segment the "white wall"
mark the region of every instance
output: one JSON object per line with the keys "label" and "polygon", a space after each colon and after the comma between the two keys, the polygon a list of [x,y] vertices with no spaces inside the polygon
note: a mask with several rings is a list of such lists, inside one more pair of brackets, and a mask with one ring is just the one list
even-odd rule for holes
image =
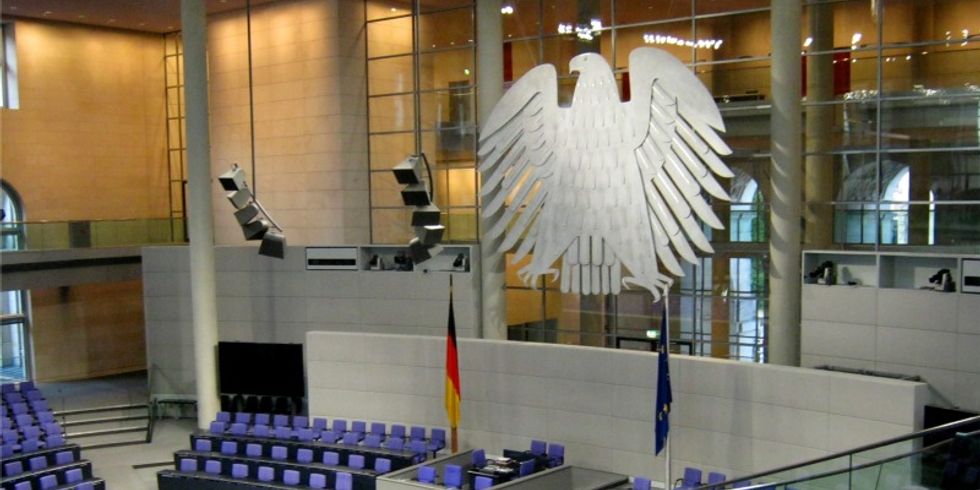
{"label": "white wall", "polygon": [[801,333],[802,366],[830,365],[921,376],[935,392],[937,403],[949,404],[980,412],[980,294],[946,293],[927,290],[840,286],[804,285]]}
{"label": "white wall", "polygon": [[[918,429],[922,407],[929,394],[924,384],[777,366],[751,364],[677,355],[670,358],[674,401],[671,417],[672,455],[677,476],[684,466],[697,466],[734,476],[796,462]],[[463,339],[459,343],[463,401],[460,434],[461,448],[482,447],[498,453],[504,448],[526,448],[532,438],[564,443],[568,463],[632,475],[662,476],[663,460],[652,455],[657,356],[651,353],[561,345]],[[309,332],[306,346],[309,404],[311,415],[441,426],[446,424],[443,402],[445,338],[332,332]]]}
{"label": "white wall", "polygon": [[[305,247],[288,247],[285,260],[259,256],[255,247],[230,247],[216,247],[216,281],[219,339],[225,341],[245,341],[303,343],[307,331],[316,330],[399,333],[418,335],[444,335],[448,314],[448,272],[345,271],[305,270]],[[188,247],[144,247],[142,262],[148,369],[151,393],[178,394],[195,394]],[[475,336],[478,313],[478,273],[454,273],[454,307],[459,337]],[[478,264],[470,264],[477,271]]]}

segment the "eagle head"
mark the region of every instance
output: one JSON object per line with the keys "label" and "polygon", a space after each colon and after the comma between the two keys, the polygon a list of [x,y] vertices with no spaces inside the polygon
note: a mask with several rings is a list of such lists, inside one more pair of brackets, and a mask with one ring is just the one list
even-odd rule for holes
{"label": "eagle head", "polygon": [[569,63],[569,70],[571,74],[577,72],[581,75],[591,70],[594,71],[596,67],[608,66],[602,56],[596,53],[587,52],[574,56]]}

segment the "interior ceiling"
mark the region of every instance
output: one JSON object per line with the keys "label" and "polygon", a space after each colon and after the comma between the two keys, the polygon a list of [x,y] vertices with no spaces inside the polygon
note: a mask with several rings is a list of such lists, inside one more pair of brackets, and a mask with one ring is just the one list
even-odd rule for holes
{"label": "interior ceiling", "polygon": [[[32,18],[158,33],[172,32],[180,29],[180,0],[0,0],[0,16]],[[246,7],[246,0],[204,0],[208,14],[214,14]],[[249,0],[252,6],[270,3],[277,0]]]}

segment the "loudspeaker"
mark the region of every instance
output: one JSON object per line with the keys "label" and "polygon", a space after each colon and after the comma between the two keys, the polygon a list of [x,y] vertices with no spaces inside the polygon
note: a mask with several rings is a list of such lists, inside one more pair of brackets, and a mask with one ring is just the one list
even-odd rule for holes
{"label": "loudspeaker", "polygon": [[246,224],[242,228],[245,239],[250,241],[262,239],[269,229],[270,225],[265,219],[259,219]]}
{"label": "loudspeaker", "polygon": [[408,186],[401,191],[403,201],[406,206],[426,206],[430,204],[429,194],[424,184],[421,183],[417,184],[413,184]]}
{"label": "loudspeaker", "polygon": [[259,210],[257,206],[253,203],[251,203],[242,208],[237,210],[234,214],[237,220],[240,225],[244,225],[253,220],[259,214]]}
{"label": "loudspeaker", "polygon": [[261,255],[283,259],[286,242],[284,235],[274,230],[269,230],[264,235],[259,250],[259,254]]}
{"label": "loudspeaker", "polygon": [[419,227],[439,225],[441,214],[439,208],[433,205],[429,205],[415,210],[412,214],[412,227]]}
{"label": "loudspeaker", "polygon": [[398,183],[407,185],[418,184],[422,183],[421,174],[421,158],[414,156],[410,156],[401,162],[392,169]]}
{"label": "loudspeaker", "polygon": [[238,191],[247,188],[246,179],[244,172],[241,168],[236,165],[234,165],[230,170],[219,176],[219,182],[224,190],[231,191]]}
{"label": "loudspeaker", "polygon": [[227,197],[232,204],[236,209],[240,209],[248,205],[252,198],[252,193],[246,188],[244,189],[228,193]]}

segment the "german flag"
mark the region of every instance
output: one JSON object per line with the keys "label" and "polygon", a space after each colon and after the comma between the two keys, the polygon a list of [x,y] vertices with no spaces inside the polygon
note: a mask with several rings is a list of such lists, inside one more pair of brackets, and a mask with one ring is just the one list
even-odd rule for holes
{"label": "german flag", "polygon": [[458,426],[460,414],[461,388],[458,361],[457,339],[456,332],[452,296],[452,279],[450,276],[450,291],[446,355],[445,401],[445,405],[450,427],[455,430]]}

